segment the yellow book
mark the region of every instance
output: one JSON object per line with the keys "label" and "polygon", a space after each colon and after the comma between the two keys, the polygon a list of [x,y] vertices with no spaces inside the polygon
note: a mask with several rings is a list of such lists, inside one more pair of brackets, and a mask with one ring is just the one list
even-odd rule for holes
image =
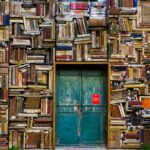
{"label": "yellow book", "polygon": [[76,47],[77,57],[77,61],[81,61],[82,59],[82,44],[77,44]]}
{"label": "yellow book", "polygon": [[110,129],[113,130],[117,129],[122,130],[124,130],[128,127],[124,126],[110,126]]}
{"label": "yellow book", "polygon": [[2,27],[0,27],[0,40],[3,40],[4,36],[4,32]]}
{"label": "yellow book", "polygon": [[53,136],[52,127],[49,131],[49,148],[52,148],[52,134]]}
{"label": "yellow book", "polygon": [[42,82],[43,84],[47,84],[48,80],[48,78],[47,74],[43,73],[42,76]]}
{"label": "yellow book", "polygon": [[104,31],[104,48],[106,51],[107,47],[107,31]]}
{"label": "yellow book", "polygon": [[133,79],[133,68],[128,68],[129,79]]}
{"label": "yellow book", "polygon": [[124,88],[145,88],[147,86],[144,84],[124,84]]}

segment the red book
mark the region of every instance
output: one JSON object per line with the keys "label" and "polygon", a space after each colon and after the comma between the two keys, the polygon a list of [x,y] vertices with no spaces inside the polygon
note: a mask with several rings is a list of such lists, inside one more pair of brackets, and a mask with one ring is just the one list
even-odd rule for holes
{"label": "red book", "polygon": [[59,55],[61,56],[56,56],[56,61],[62,61],[65,60],[63,61],[67,60],[68,60],[68,61],[73,59],[74,58],[70,55]]}
{"label": "red book", "polygon": [[140,105],[142,106],[142,102],[140,101],[130,101],[129,104],[129,106]]}
{"label": "red book", "polygon": [[6,103],[8,99],[8,91],[5,89],[3,89],[3,99]]}
{"label": "red book", "polygon": [[115,1],[113,0],[109,0],[109,6],[110,8],[114,8],[115,6]]}
{"label": "red book", "polygon": [[36,5],[36,16],[40,16],[41,12],[41,6],[38,2]]}
{"label": "red book", "polygon": [[48,103],[47,112],[48,115],[52,115],[52,100],[47,100]]}
{"label": "red book", "polygon": [[125,133],[123,136],[123,138],[130,139],[136,139],[134,138],[139,139],[140,138],[140,134],[136,133]]}
{"label": "red book", "polygon": [[86,2],[72,2],[70,5],[71,10],[87,10],[88,8],[88,3]]}
{"label": "red book", "polygon": [[8,63],[8,47],[6,47],[5,50],[5,62]]}

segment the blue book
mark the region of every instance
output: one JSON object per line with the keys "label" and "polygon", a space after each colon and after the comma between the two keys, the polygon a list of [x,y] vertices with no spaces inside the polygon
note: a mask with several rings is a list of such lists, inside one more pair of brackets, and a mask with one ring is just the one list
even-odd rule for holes
{"label": "blue book", "polygon": [[131,37],[136,38],[138,37],[142,37],[142,34],[140,33],[133,33],[132,32]]}
{"label": "blue book", "polygon": [[58,46],[57,45],[56,50],[72,50],[72,46]]}
{"label": "blue book", "polygon": [[5,15],[4,18],[4,25],[8,26],[9,25],[9,21],[10,17],[9,15]]}
{"label": "blue book", "polygon": [[150,80],[150,68],[147,68],[146,71],[146,76],[147,80]]}
{"label": "blue book", "polygon": [[0,90],[0,99],[3,99],[3,91],[1,87]]}
{"label": "blue book", "polygon": [[138,0],[133,0],[133,6],[136,7],[137,7],[138,3]]}

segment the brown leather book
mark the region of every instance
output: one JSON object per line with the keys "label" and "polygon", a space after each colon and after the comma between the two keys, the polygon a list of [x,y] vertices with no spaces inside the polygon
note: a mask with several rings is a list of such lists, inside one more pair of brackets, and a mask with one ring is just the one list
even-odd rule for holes
{"label": "brown leather book", "polygon": [[120,110],[118,105],[112,105],[111,103],[110,107],[111,111],[111,116],[114,117],[120,117],[121,119],[121,115]]}
{"label": "brown leather book", "polygon": [[26,148],[39,148],[40,146],[40,133],[36,133],[30,132],[32,133],[28,133],[27,137]]}
{"label": "brown leather book", "polygon": [[26,99],[25,108],[28,109],[40,109],[40,98],[36,97],[29,97]]}
{"label": "brown leather book", "polygon": [[140,134],[136,133],[125,133],[123,136],[123,138],[130,139],[139,139],[140,138]]}
{"label": "brown leather book", "polygon": [[150,146],[150,129],[144,129],[144,145]]}

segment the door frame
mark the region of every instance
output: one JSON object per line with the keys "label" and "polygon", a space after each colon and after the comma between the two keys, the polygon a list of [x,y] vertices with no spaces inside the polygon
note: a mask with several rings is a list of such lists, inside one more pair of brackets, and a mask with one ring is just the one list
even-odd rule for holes
{"label": "door frame", "polygon": [[107,130],[106,145],[108,148],[109,144],[109,130],[110,114],[109,116],[110,112],[110,87],[109,89],[110,85],[110,63],[108,62],[55,62],[53,66],[53,148],[55,148],[56,144],[56,92],[57,94],[56,87],[56,75],[57,67],[60,66],[73,66],[78,65],[83,66],[87,65],[94,66],[92,65],[99,66],[106,66],[107,70],[106,68],[107,74],[107,110],[106,108],[107,112]]}

